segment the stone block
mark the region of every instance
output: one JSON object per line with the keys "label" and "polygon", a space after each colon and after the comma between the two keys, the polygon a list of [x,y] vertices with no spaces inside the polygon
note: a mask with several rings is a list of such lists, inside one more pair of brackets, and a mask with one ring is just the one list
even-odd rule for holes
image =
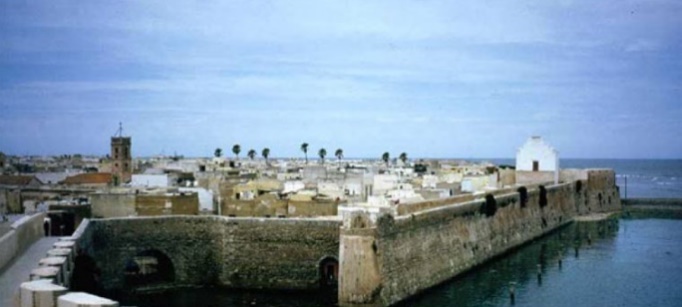
{"label": "stone block", "polygon": [[58,298],[58,307],[63,307],[115,307],[119,306],[118,302],[108,299],[100,297],[90,294],[82,292],[73,292],[63,295]]}
{"label": "stone block", "polygon": [[54,284],[48,280],[38,280],[34,281],[22,283],[20,287],[20,307],[52,307],[57,306],[57,300],[60,295],[67,293],[68,289]]}

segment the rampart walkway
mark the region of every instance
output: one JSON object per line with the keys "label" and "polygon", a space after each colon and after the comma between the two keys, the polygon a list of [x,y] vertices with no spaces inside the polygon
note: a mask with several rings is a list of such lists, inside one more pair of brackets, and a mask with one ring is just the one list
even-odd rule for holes
{"label": "rampart walkway", "polygon": [[12,262],[8,264],[5,270],[0,272],[0,306],[5,307],[13,306],[14,297],[18,290],[21,283],[28,280],[31,272],[36,266],[40,259],[44,258],[47,252],[58,239],[58,237],[48,237],[46,238],[41,238],[32,245],[19,257],[15,258]]}

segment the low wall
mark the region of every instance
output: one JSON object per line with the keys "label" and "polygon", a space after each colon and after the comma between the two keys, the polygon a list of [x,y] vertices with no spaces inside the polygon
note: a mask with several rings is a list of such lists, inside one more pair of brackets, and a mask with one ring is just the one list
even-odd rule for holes
{"label": "low wall", "polygon": [[682,210],[682,198],[628,198],[622,200],[623,206],[679,206]]}
{"label": "low wall", "polygon": [[126,282],[125,268],[128,261],[143,252],[155,250],[169,258],[173,268],[173,279],[167,283],[155,286],[172,287],[202,285],[216,285],[236,288],[273,289],[314,289],[320,286],[319,264],[322,259],[330,257],[338,260],[339,232],[341,221],[332,219],[283,219],[231,218],[212,216],[169,216],[165,217],[151,217],[90,220],[74,234],[82,251],[94,260],[101,273],[101,285],[104,290],[111,291],[130,287]]}
{"label": "low wall", "polygon": [[0,271],[4,270],[5,266],[15,257],[21,254],[37,240],[44,236],[43,223],[46,213],[38,213],[31,216],[24,217],[12,224],[11,229],[0,238]]}
{"label": "low wall", "polygon": [[555,179],[555,173],[552,171],[535,171],[537,172],[529,171],[516,171],[515,180],[516,178],[516,184],[523,185],[535,183],[553,183]]}
{"label": "low wall", "polygon": [[240,217],[300,217],[335,216],[337,215],[339,203],[334,201],[326,201],[318,200],[306,201],[282,200],[272,197],[267,198],[260,198],[253,200],[231,200],[223,202],[221,211],[221,215],[225,216]]}
{"label": "low wall", "polygon": [[148,195],[142,194],[136,195],[135,202],[135,208],[137,215],[142,216],[178,215],[199,215],[199,202],[198,193],[180,193],[182,194],[164,195]]}
{"label": "low wall", "polygon": [[663,199],[652,199],[649,198],[645,199],[623,199],[623,217],[628,218],[651,218],[674,219],[678,219],[682,218],[682,199],[667,198]]}
{"label": "low wall", "polygon": [[345,220],[341,231],[339,301],[341,305],[365,304],[372,305],[390,305],[440,283],[572,221],[576,215],[620,210],[620,200],[617,196],[613,172],[594,171],[588,174],[588,182],[582,181],[528,190],[526,200],[518,193],[486,197],[486,200],[478,200],[427,210],[404,216],[382,215],[374,225],[367,217],[360,213]]}
{"label": "low wall", "polygon": [[90,198],[92,206],[92,216],[96,218],[109,217],[121,217],[134,216],[136,215],[135,206],[135,194],[127,193],[95,193],[90,195]]}

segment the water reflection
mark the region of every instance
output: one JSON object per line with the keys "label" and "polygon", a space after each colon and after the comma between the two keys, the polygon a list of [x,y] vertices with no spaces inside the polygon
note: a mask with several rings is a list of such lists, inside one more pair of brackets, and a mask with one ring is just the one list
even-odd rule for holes
{"label": "water reflection", "polygon": [[639,220],[622,220],[612,219],[607,221],[572,224],[548,236],[523,247],[507,256],[493,261],[449,282],[401,304],[405,306],[557,306],[679,306],[682,301],[682,284],[679,279],[682,273],[682,264],[677,260],[682,253],[682,220],[643,219]]}
{"label": "water reflection", "polygon": [[609,244],[617,237],[619,226],[618,218],[595,222],[573,223],[567,226],[469,272],[445,284],[430,290],[414,298],[401,303],[400,306],[483,306],[518,305],[530,286],[540,289],[547,280],[546,275],[548,271],[563,271],[568,259],[579,259],[582,250],[591,248],[597,244]]}

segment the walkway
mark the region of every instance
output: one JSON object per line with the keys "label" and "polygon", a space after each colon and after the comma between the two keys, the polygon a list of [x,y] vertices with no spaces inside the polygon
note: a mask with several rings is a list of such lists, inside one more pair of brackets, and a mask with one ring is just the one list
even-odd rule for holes
{"label": "walkway", "polygon": [[29,279],[31,270],[38,266],[39,260],[45,257],[47,252],[58,239],[58,237],[41,238],[37,241],[26,250],[21,257],[17,257],[13,261],[9,263],[4,271],[0,272],[0,306],[12,306],[15,294],[16,294],[21,283]]}

